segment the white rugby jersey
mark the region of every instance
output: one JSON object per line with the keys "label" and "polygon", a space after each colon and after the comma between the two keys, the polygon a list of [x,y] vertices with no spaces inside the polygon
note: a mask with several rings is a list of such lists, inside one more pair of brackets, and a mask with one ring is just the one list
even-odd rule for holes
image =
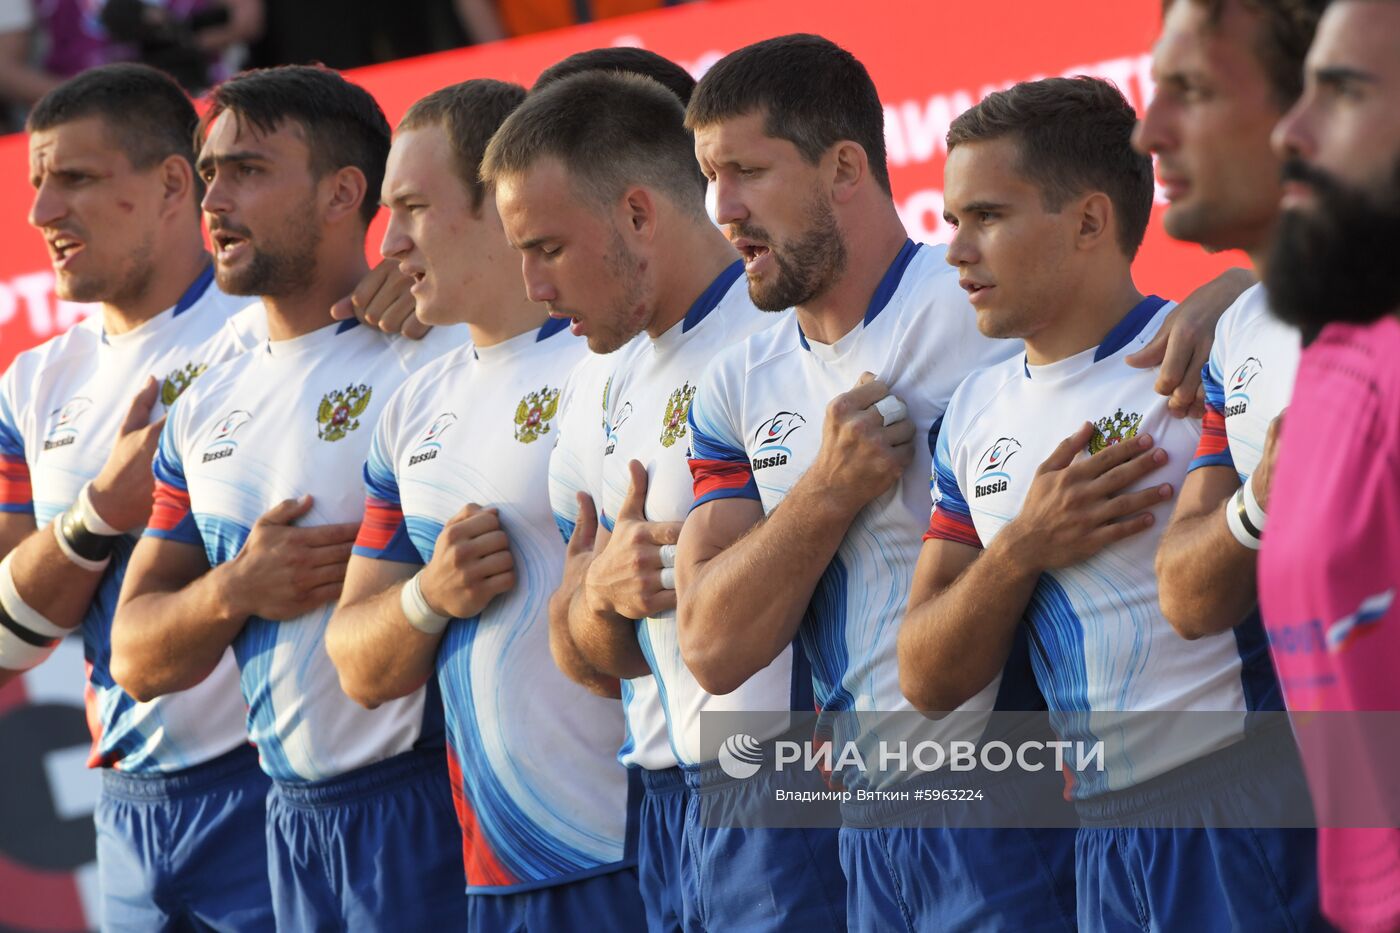
{"label": "white rugby jersey", "polygon": [[1201,441],[1190,469],[1215,465],[1234,467],[1242,482],[1252,474],[1261,460],[1269,423],[1289,405],[1301,351],[1301,336],[1297,330],[1281,321],[1271,311],[1263,284],[1258,284],[1245,291],[1218,320],[1209,361],[1201,373],[1207,401]]}
{"label": "white rugby jersey", "polygon": [[[798,633],[812,670],[816,704],[824,712],[876,713],[911,709],[899,688],[896,637],[905,609],[929,512],[927,486],[931,463],[931,444],[950,395],[969,371],[1015,353],[1020,344],[984,338],[977,329],[975,314],[952,269],[943,262],[944,250],[907,241],[876,289],[862,322],[831,346],[808,341],[793,314],[719,354],[703,374],[690,410],[695,506],[725,496],[757,499],[770,514],[818,455],[828,401],[853,388],[865,370],[886,381],[905,404],[916,430],[915,457],[899,482],[860,511],[822,577]],[[969,711],[1039,708],[1032,682],[1010,684],[1002,697],[1000,676],[960,708]],[[967,716],[951,728],[980,733]]]}
{"label": "white rugby jersey", "polygon": [[[578,513],[576,492],[588,493],[598,508],[602,500],[602,462],[607,424],[606,416],[613,368],[630,345],[608,355],[590,354],[571,371],[564,384],[556,424],[557,440],[549,463],[549,489],[553,515],[566,543],[572,535]],[[617,758],[622,765],[657,770],[674,767],[678,762],[671,748],[655,679],[649,675],[620,681],[625,734]]]}
{"label": "white rugby jersey", "polygon": [[[1033,667],[1062,739],[1105,742],[1105,772],[1086,771],[1070,791],[1078,799],[1134,785],[1237,741],[1243,733],[1246,710],[1282,708],[1262,630],[1258,623],[1194,641],[1183,640],[1160,614],[1152,562],[1173,504],[1168,499],[1151,510],[1157,521],[1146,531],[1112,545],[1083,563],[1042,574],[1026,613]],[[1127,366],[1123,357],[1141,348],[1159,328],[1172,305],[1156,297],[1142,300],[1098,346],[1046,366],[1028,366],[1023,354],[970,375],[950,401],[935,457],[935,506],[928,535],[981,548],[1018,514],[1037,468],[1062,440],[1090,420],[1098,427],[1088,452],[1146,433],[1168,454],[1168,462],[1148,476],[1139,489],[1167,483],[1179,489],[1201,434],[1199,421],[1173,418],[1154,386],[1156,373]],[[1177,723],[1180,734],[1171,734],[1162,720],[1144,720],[1140,728],[1119,716],[1108,725],[1101,713],[1126,711],[1239,711],[1240,716]]]}
{"label": "white rugby jersey", "polygon": [[[608,431],[603,452],[603,523],[610,531],[630,487],[629,461],[637,459],[649,473],[644,515],[651,521],[683,521],[695,497],[690,469],[689,408],[705,366],[717,352],[778,321],[780,317],[757,310],[750,299],[741,261],[736,260],[698,297],[683,319],[654,340],[644,335],[621,352],[609,391]],[[731,694],[716,697],[703,690],[682,660],[674,610],[638,622],[638,640],[656,680],[673,755],[682,765],[694,765],[715,759],[719,748],[701,748],[701,713],[705,711],[775,711],[812,708],[811,674],[804,658],[793,664],[800,651],[795,644]],[[784,731],[790,726],[785,716],[770,729],[750,728],[761,740]]]}
{"label": "white rugby jersey", "polygon": [[[249,298],[224,295],[213,283],[212,265],[201,274],[175,305],[125,334],[106,335],[97,316],[15,359],[0,386],[0,457],[5,475],[0,510],[32,513],[41,528],[74,503],[82,486],[101,471],[132,401],[150,375],[161,381],[161,393],[151,418],[158,418],[206,367],[240,354],[266,336],[266,317],[259,303],[248,307]],[[172,772],[209,760],[247,741],[242,700],[237,688],[237,671],[230,651],[199,686],[140,704],[114,683],[110,673],[111,624],[135,536],[119,537],[112,560],[80,625],[89,676],[85,696],[93,743],[88,765],[138,773]]]}
{"label": "white rugby jersey", "polygon": [[516,587],[495,599],[476,618],[451,621],[437,652],[437,673],[447,715],[448,759],[464,840],[464,859],[469,893],[505,893],[561,884],[618,869],[635,856],[625,849],[629,804],[628,772],[613,757],[624,733],[620,703],[591,694],[559,672],[549,649],[548,600],[562,573],[564,549],[550,512],[547,474],[564,378],[588,353],[585,342],[568,334],[565,320],[552,320],[542,327],[485,349],[467,345],[424,369],[394,395],[377,426],[366,466],[366,517],[355,552],[361,556],[417,564],[429,562],[443,524],[470,502],[497,509],[515,561]]}
{"label": "white rugby jersey", "polygon": [[[170,412],[155,458],[155,505],[147,535],[203,547],[212,568],[235,557],[258,518],[280,501],[311,493],[315,504],[297,523],[306,526],[358,521],[362,504],[360,471],[379,411],[410,372],[462,340],[456,329],[435,329],[420,342],[391,337],[352,321],[327,326],[293,339],[268,342],[207,372]],[[436,700],[426,703],[423,690],[368,711],[346,696],[324,647],[324,630],[335,606],[328,604],[284,623],[251,616],[231,645],[240,670],[248,733],[258,750],[262,768],[275,780],[298,783],[326,779],[395,755],[419,744],[441,744],[441,713]]]}

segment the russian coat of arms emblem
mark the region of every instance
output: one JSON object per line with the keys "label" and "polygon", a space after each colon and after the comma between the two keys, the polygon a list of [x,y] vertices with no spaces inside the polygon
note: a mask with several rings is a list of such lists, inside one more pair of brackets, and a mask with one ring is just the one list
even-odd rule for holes
{"label": "russian coat of arms emblem", "polygon": [[178,367],[170,372],[163,380],[160,399],[162,404],[167,407],[173,404],[192,382],[208,368],[208,364],[191,362],[182,367]]}
{"label": "russian coat of arms emblem", "polygon": [[671,394],[664,416],[660,440],[663,447],[671,447],[686,434],[688,413],[696,388],[686,383]]}
{"label": "russian coat of arms emblem", "polygon": [[372,387],[362,384],[349,384],[342,390],[333,390],[324,395],[317,412],[318,438],[330,442],[341,440],[350,432],[359,428],[361,423],[359,419],[367,409],[372,395]]}
{"label": "russian coat of arms emblem", "polygon": [[522,443],[530,443],[550,432],[550,422],[554,417],[558,409],[560,390],[544,387],[537,391],[527,393],[518,404],[515,415],[515,438]]}
{"label": "russian coat of arms emblem", "polygon": [[1089,441],[1089,453],[1095,454],[1111,446],[1136,436],[1143,417],[1137,413],[1126,413],[1120,408],[1115,411],[1113,415],[1098,419],[1095,423],[1095,430]]}

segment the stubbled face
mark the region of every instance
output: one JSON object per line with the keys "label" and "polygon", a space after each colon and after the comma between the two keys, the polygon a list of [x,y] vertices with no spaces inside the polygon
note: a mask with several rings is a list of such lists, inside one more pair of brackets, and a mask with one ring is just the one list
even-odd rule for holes
{"label": "stubbled face", "polygon": [[696,155],[710,185],[709,198],[716,219],[744,259],[751,300],[764,311],[780,311],[818,299],[839,279],[847,263],[847,248],[826,190],[821,185],[821,168],[808,162],[792,142],[767,135],[762,113],[754,113],[698,128],[695,134]]}
{"label": "stubbled face", "polygon": [[1365,323],[1400,310],[1400,265],[1395,262],[1395,244],[1400,242],[1400,55],[1400,3],[1344,0],[1328,7],[1307,58],[1305,94],[1277,127],[1274,143],[1285,160],[1283,210],[1268,266],[1267,283],[1272,305],[1280,315],[1312,333],[1332,320]]}
{"label": "stubbled face", "polygon": [[233,112],[224,111],[211,126],[200,153],[196,167],[207,188],[202,206],[215,252],[215,276],[221,290],[231,294],[275,297],[303,291],[314,278],[322,228],[318,197],[318,181],[311,170],[309,150],[301,127],[286,121],[271,133],[262,133],[238,120]]}
{"label": "stubbled face", "polygon": [[493,198],[488,192],[479,210],[473,210],[470,190],[461,177],[447,132],[438,125],[403,131],[396,136],[387,163],[382,202],[388,209],[388,223],[381,246],[383,256],[399,261],[400,271],[414,280],[411,289],[416,305],[416,314],[424,323],[436,325],[471,322],[473,309],[501,297],[493,273],[505,263],[513,263]]}
{"label": "stubbled face", "polygon": [[1057,321],[1059,303],[1051,297],[1066,295],[1077,224],[1074,212],[1048,213],[1040,189],[1019,172],[1017,142],[1007,138],[959,145],[950,153],[945,166],[945,219],[955,230],[945,259],[959,270],[960,283],[976,309],[979,331],[992,338],[1031,338]]}
{"label": "stubbled face", "polygon": [[1237,0],[1228,4],[1218,25],[1208,24],[1206,5],[1188,0],[1178,0],[1169,9],[1153,54],[1153,75],[1158,88],[1135,131],[1134,145],[1155,156],[1158,180],[1169,203],[1163,219],[1166,232],[1176,239],[1199,243],[1213,249],[1257,250],[1266,243],[1277,215],[1279,162],[1269,146],[1270,131],[1282,113],[1254,48],[1259,19]]}
{"label": "stubbled face", "polygon": [[158,164],[142,171],[134,168],[101,117],[86,117],[31,134],[29,141],[29,176],[35,192],[28,222],[42,233],[49,250],[57,294],[64,300],[120,304],[142,298],[154,275],[155,243],[163,197],[162,174]]}
{"label": "stubbled face", "polygon": [[546,157],[521,173],[501,178],[496,187],[496,202],[509,243],[519,251],[526,292],[530,300],[545,304],[551,316],[570,319],[573,334],[584,336],[594,353],[613,353],[646,328],[654,312],[645,260],[630,249],[623,235],[621,209],[611,210],[596,204],[577,191],[562,161]]}

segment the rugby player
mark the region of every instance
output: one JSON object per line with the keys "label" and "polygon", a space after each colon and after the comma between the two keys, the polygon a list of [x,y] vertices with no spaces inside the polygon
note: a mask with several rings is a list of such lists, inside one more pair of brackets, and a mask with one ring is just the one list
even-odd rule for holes
{"label": "rugby player", "polygon": [[[1157,92],[1136,129],[1134,145],[1154,155],[1168,202],[1163,224],[1170,235],[1217,250],[1241,249],[1260,274],[1279,214],[1281,160],[1270,150],[1269,137],[1274,125],[1302,91],[1302,62],[1325,1],[1263,0],[1177,0],[1169,5],[1153,58]],[[1300,334],[1272,313],[1263,285],[1254,285],[1221,317],[1205,372],[1206,405],[1201,444],[1191,462],[1156,557],[1162,613],[1184,637],[1195,638],[1233,630],[1238,641],[1257,650],[1263,639],[1254,583],[1257,554],[1267,512],[1278,417],[1289,401],[1300,348]]]}
{"label": "rugby player", "polygon": [[547,470],[557,427],[562,380],[587,353],[586,346],[526,296],[490,190],[477,180],[487,141],[525,96],[523,87],[481,79],[440,90],[415,104],[398,128],[382,190],[391,218],[381,250],[413,278],[418,313],[427,324],[465,323],[472,341],[410,377],[389,401],[376,427],[365,467],[365,517],[327,642],[347,693],[371,708],[414,693],[435,679],[447,712],[448,764],[461,827],[467,889],[466,926],[474,930],[636,930],[645,924],[633,853],[628,846],[629,780],[611,754],[623,737],[620,705],[590,694],[560,673],[550,654],[547,596],[558,581],[564,555],[547,496]]}
{"label": "rugby player", "polygon": [[674,544],[693,497],[686,457],[690,444],[686,417],[700,372],[714,353],[770,323],[750,302],[736,251],[705,214],[705,181],[697,170],[681,104],[663,88],[642,78],[597,73],[572,77],[533,94],[494,139],[487,159],[508,235],[521,252],[528,293],[583,334],[594,353],[615,353],[605,407],[604,430],[595,432],[591,459],[602,461],[601,526],[583,585],[572,597],[571,639],[590,666],[621,679],[654,675],[658,700],[649,715],[661,715],[668,728],[668,754],[647,761],[639,773],[646,787],[638,846],[644,891],[654,929],[760,929],[794,923],[821,929],[844,928],[843,885],[832,831],[707,831],[691,816],[691,786],[714,807],[719,796],[750,792],[725,777],[699,732],[704,710],[810,710],[810,675],[786,652],[739,689],[720,699],[701,690],[681,659],[675,628]]}
{"label": "rugby player", "polygon": [[140,65],[112,65],[89,71],[50,92],[29,115],[31,181],[36,189],[29,219],[49,245],[60,298],[101,303],[100,314],[15,359],[0,385],[0,454],[5,464],[0,536],[6,556],[0,564],[0,681],[41,662],[74,627],[80,627],[88,674],[88,717],[94,738],[88,765],[102,770],[102,790],[95,812],[102,926],[111,930],[147,930],[193,924],[219,928],[272,929],[271,904],[260,818],[268,785],[248,745],[234,659],[225,653],[204,683],[146,704],[132,698],[114,682],[110,635],[112,615],[135,540],[152,507],[150,463],[166,409],[206,367],[241,352],[266,335],[264,314],[218,289],[202,242],[192,139],[197,115],[180,87],[159,71]]}
{"label": "rugby player", "polygon": [[215,277],[225,291],[261,297],[267,313],[268,344],[205,372],[167,420],[156,455],[154,505],[149,526],[133,554],[114,625],[114,662],[120,684],[138,698],[155,697],[202,682],[231,645],[240,670],[249,733],[273,785],[266,804],[268,862],[277,926],[284,929],[419,927],[454,921],[464,908],[438,699],[420,690],[370,713],[342,693],[322,640],[358,524],[359,470],[376,418],[390,394],[418,366],[459,340],[450,330],[437,330],[418,343],[387,336],[355,321],[331,322],[326,310],[367,274],[363,247],[389,144],[389,128],[369,94],[323,67],[287,67],[246,73],[217,87],[200,128],[203,142],[196,167],[207,188],[202,204],[216,250]]}
{"label": "rugby player", "polygon": [[[1067,773],[1066,783],[1083,823],[1075,842],[1078,924],[1086,930],[1217,927],[1223,918],[1258,928],[1300,929],[1314,920],[1316,887],[1310,834],[1255,827],[1280,825],[1307,796],[1288,756],[1297,756],[1285,722],[1250,729],[1244,712],[1281,708],[1268,654],[1226,633],[1192,642],[1179,639],[1159,613],[1151,560],[1158,530],[1200,438],[1200,423],[1171,417],[1150,373],[1121,365],[1168,313],[1169,302],[1137,292],[1130,269],[1150,217],[1153,185],[1150,160],[1130,147],[1134,110],[1110,83],[1078,77],[1025,83],[991,95],[955,120],[949,130],[944,214],[956,232],[947,254],[977,310],[978,327],[990,337],[1024,339],[1025,352],[968,376],[949,403],[935,452],[936,502],[900,637],[901,683],[919,708],[947,709],[965,701],[1002,667],[1022,628],[1028,628],[1035,674],[1062,740],[1104,743],[1106,767]],[[1221,711],[1230,717],[1152,718],[1153,711]]]}

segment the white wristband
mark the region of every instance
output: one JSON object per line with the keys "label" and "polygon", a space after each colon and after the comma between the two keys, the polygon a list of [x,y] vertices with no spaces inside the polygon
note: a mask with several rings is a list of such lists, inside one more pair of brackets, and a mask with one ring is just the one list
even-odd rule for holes
{"label": "white wristband", "polygon": [[8,616],[18,624],[38,635],[48,638],[62,639],[72,631],[56,625],[26,603],[19,594],[13,579],[13,551],[0,562],[0,606]]}
{"label": "white wristband", "polygon": [[15,671],[28,670],[38,665],[51,654],[68,631],[55,625],[23,601],[15,588],[12,575],[12,553],[0,562],[0,605],[6,617],[0,624],[0,668]]}
{"label": "white wristband", "polygon": [[60,517],[51,523],[55,538],[60,549],[70,562],[79,568],[94,572],[100,572],[106,569],[111,563],[111,556],[95,561],[78,554],[65,538],[60,528]]}
{"label": "white wristband", "polygon": [[26,671],[37,666],[56,650],[57,642],[39,646],[30,644],[4,626],[0,626],[0,669],[15,671]]}
{"label": "white wristband", "polygon": [[1241,545],[1251,550],[1258,551],[1261,546],[1261,540],[1247,528],[1242,513],[1244,509],[1243,500],[1243,490],[1239,490],[1226,501],[1226,513],[1227,525],[1232,534]]}
{"label": "white wristband", "polygon": [[879,399],[873,407],[882,417],[884,426],[888,426],[902,420],[907,417],[907,406],[898,398],[892,394]]}
{"label": "white wristband", "polygon": [[1267,518],[1267,514],[1261,506],[1255,496],[1251,480],[1247,479],[1242,486],[1243,498],[1246,514],[1251,525],[1262,534]]}
{"label": "white wristband", "polygon": [[422,594],[420,578],[423,571],[419,570],[402,588],[400,601],[402,610],[409,624],[426,634],[439,635],[444,631],[451,617],[438,614],[431,608]]}
{"label": "white wristband", "polygon": [[87,482],[81,489],[77,501],[79,518],[88,531],[96,535],[111,536],[122,535],[123,531],[112,526],[99,515],[91,502],[90,495],[91,482]]}

